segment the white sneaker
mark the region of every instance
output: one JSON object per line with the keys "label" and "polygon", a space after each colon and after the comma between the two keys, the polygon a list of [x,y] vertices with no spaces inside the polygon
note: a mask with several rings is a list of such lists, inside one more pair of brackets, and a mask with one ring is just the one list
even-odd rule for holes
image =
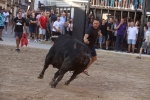
{"label": "white sneaker", "polygon": [[37,40],[34,40],[34,42],[37,42]]}

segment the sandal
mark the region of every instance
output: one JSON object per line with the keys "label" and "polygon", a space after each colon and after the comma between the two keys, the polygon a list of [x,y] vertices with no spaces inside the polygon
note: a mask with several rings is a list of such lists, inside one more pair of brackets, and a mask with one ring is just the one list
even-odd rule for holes
{"label": "sandal", "polygon": [[88,71],[83,71],[84,74],[88,76],[90,76],[88,73]]}
{"label": "sandal", "polygon": [[138,59],[141,59],[141,57],[139,56],[135,57]]}

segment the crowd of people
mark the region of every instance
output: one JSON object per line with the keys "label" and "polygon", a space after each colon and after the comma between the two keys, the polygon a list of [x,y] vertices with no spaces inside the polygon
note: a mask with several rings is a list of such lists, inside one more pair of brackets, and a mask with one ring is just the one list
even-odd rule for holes
{"label": "crowd of people", "polygon": [[111,7],[115,8],[119,8],[118,9],[122,8],[125,9],[133,9],[131,10],[140,9],[138,10],[142,9],[142,6],[143,0],[92,0],[92,6],[101,6],[107,8],[113,8]]}
{"label": "crowd of people", "polygon": [[[21,17],[25,19],[26,28],[23,31],[24,34],[26,32],[28,36],[28,41],[30,41],[32,37],[33,38],[35,42],[40,42],[45,41],[52,40],[54,41],[59,35],[64,34],[68,34],[72,36],[73,28],[73,20],[70,15],[70,13],[67,13],[63,11],[59,12],[57,9],[56,12],[52,9],[51,11],[39,11],[41,10],[33,11],[35,10],[31,11],[29,10],[25,12],[24,10],[18,9],[17,14],[16,16],[12,17],[10,17],[10,14],[7,9],[4,9],[0,8],[1,13],[0,13],[3,20],[1,20],[1,22],[2,24],[4,20],[4,25],[0,25],[3,27],[0,27],[0,34],[2,34],[2,29],[6,28],[5,29],[5,34],[7,34],[7,25],[12,23],[12,22],[16,22],[15,19],[15,18],[19,16],[19,12],[21,11],[22,15]],[[2,36],[0,36],[0,40],[3,41]],[[14,32],[14,29],[12,29],[12,32]],[[16,23],[14,23],[15,26]]]}
{"label": "crowd of people", "polygon": [[[132,52],[133,54],[135,51],[135,47],[138,43],[138,40],[142,38],[140,36],[139,38],[140,24],[138,20],[135,24],[133,21],[128,21],[128,24],[127,21],[126,22],[124,18],[123,18],[119,20],[120,19],[113,19],[113,17],[110,17],[108,20],[108,21],[104,19],[101,21],[100,22],[99,30],[99,35],[97,41],[98,39],[98,46],[99,44],[98,48],[101,49],[109,50],[112,49],[116,51],[117,53],[117,51],[121,51],[121,52],[125,50],[123,49],[127,47],[123,47],[125,43],[125,41],[128,46],[126,52],[128,53]],[[144,31],[143,42],[144,42],[146,38],[146,31],[145,29],[147,25],[148,28],[147,30],[150,32],[150,22],[147,22],[147,24],[144,28],[145,32]],[[93,18],[91,15],[89,18],[89,27],[91,27],[93,22]],[[145,53],[149,53],[149,49],[145,49],[144,52]],[[132,49],[131,51],[131,47],[132,45]]]}

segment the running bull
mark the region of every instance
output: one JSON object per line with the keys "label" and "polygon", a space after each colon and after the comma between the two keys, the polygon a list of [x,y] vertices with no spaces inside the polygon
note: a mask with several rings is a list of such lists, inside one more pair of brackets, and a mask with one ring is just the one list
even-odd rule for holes
{"label": "running bull", "polygon": [[69,85],[70,82],[76,78],[76,76],[83,72],[86,68],[90,61],[90,51],[88,47],[83,43],[72,37],[68,35],[61,35],[55,40],[54,44],[49,51],[46,57],[44,67],[40,74],[39,74],[38,78],[41,79],[43,78],[45,71],[48,67],[51,64],[53,67],[58,69],[59,70],[55,73],[53,78],[50,84],[52,88],[55,88],[59,81],[61,81],[61,80],[66,72],[69,71],[74,71],[73,74],[69,80],[65,82],[65,85]]}

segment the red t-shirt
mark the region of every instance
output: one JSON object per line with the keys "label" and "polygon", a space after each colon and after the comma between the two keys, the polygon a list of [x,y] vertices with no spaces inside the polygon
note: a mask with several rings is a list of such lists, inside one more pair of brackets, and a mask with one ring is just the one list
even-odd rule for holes
{"label": "red t-shirt", "polygon": [[42,15],[39,19],[40,22],[43,29],[46,29],[46,26],[47,18],[43,16]]}

